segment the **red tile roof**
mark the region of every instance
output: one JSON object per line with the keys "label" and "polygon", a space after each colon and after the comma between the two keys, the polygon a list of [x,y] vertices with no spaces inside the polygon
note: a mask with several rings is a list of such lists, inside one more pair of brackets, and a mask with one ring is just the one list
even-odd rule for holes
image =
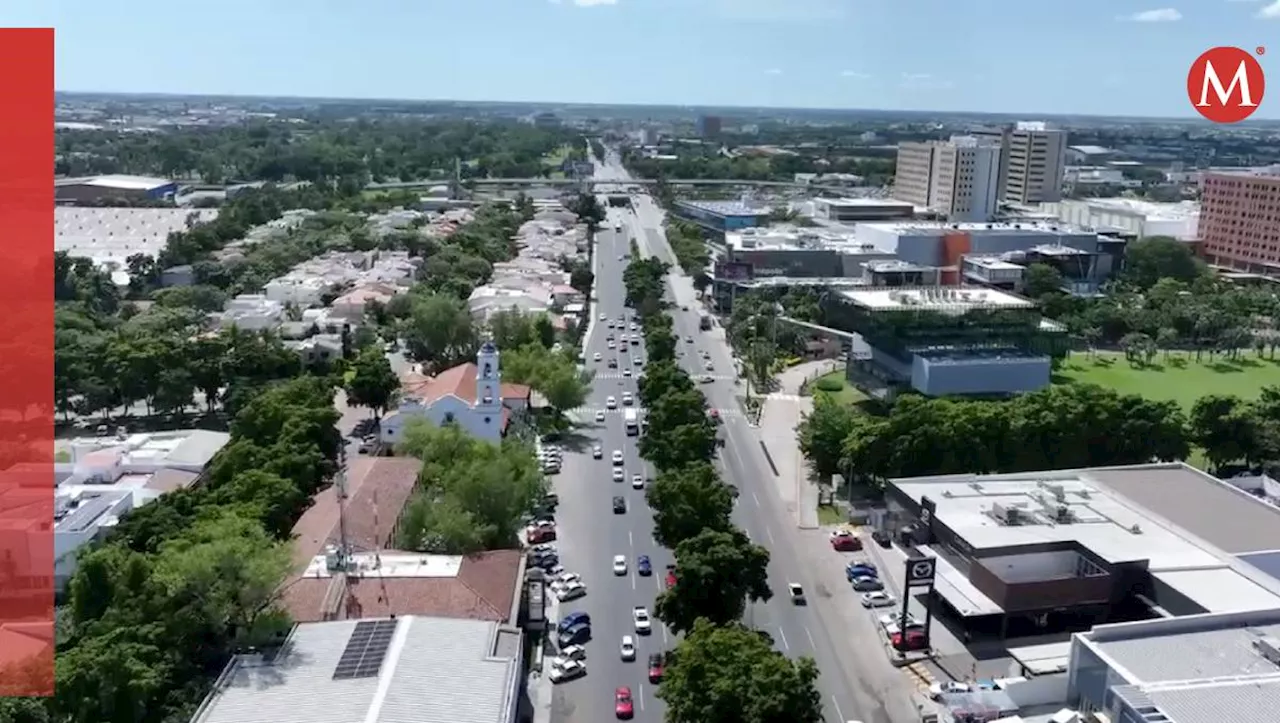
{"label": "red tile roof", "polygon": [[[474,363],[466,363],[441,372],[433,377],[410,371],[401,377],[401,388],[402,396],[419,397],[426,406],[443,397],[452,395],[470,404],[475,405],[476,382],[478,370]],[[500,391],[503,401],[528,400],[532,390],[526,385],[503,383]]]}
{"label": "red tile roof", "polygon": [[[336,618],[379,617],[398,614],[509,621],[513,596],[520,582],[521,552],[517,550],[492,551],[465,558],[455,578],[302,577],[307,565],[339,538],[339,511],[336,487],[329,487],[313,497],[313,505],[293,527],[295,573],[285,585],[282,604],[296,622],[310,622]],[[399,516],[414,491],[422,463],[414,458],[391,457],[360,457],[349,464],[345,521],[348,540],[355,552],[383,550],[395,552],[393,534]]]}
{"label": "red tile roof", "polygon": [[295,622],[314,622],[332,619],[349,619],[398,615],[414,615],[482,620],[512,623],[512,604],[520,579],[522,552],[518,550],[501,550],[481,553],[464,558],[456,577],[437,577],[299,578],[290,583],[284,595],[285,606]]}

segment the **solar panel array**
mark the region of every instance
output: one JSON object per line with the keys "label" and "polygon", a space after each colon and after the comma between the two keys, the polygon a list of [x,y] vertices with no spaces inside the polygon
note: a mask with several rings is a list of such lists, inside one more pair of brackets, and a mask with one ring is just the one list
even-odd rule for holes
{"label": "solar panel array", "polygon": [[357,622],[332,676],[334,680],[344,680],[374,677],[378,674],[396,629],[398,620],[378,620]]}

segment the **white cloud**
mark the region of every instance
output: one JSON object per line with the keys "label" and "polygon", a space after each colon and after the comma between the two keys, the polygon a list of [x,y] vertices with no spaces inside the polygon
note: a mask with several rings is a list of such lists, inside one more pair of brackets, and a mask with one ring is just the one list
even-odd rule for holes
{"label": "white cloud", "polygon": [[869,74],[853,70],[842,70],[839,75],[844,78],[861,79],[867,79],[871,77]]}
{"label": "white cloud", "polygon": [[1138,12],[1122,18],[1133,22],[1150,23],[1175,22],[1181,20],[1183,16],[1177,9],[1171,8],[1163,8]]}
{"label": "white cloud", "polygon": [[1280,19],[1280,0],[1275,0],[1258,11],[1257,17],[1263,19]]}
{"label": "white cloud", "polygon": [[771,68],[764,71],[766,75],[775,76],[779,76],[783,74],[783,70],[776,68]]}

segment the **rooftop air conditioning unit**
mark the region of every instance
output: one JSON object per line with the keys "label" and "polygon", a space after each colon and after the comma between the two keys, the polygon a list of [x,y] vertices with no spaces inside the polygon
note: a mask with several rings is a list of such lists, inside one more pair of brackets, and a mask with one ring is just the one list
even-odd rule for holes
{"label": "rooftop air conditioning unit", "polygon": [[993,504],[991,511],[992,517],[1007,526],[1015,526],[1019,525],[1022,519],[1022,510],[1015,507],[1009,507],[999,504]]}

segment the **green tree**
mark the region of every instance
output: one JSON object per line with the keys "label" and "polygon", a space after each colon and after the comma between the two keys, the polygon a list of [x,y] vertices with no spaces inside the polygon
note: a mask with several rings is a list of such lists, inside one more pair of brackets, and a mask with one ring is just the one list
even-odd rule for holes
{"label": "green tree", "polygon": [[1064,282],[1062,274],[1054,267],[1046,264],[1036,263],[1027,267],[1024,282],[1024,294],[1030,298],[1037,299],[1047,294],[1062,293]]}
{"label": "green tree", "polygon": [[438,293],[416,295],[409,316],[402,324],[400,332],[412,357],[438,371],[452,367],[473,358],[478,345],[478,338],[469,312],[462,300]]}
{"label": "green tree", "polygon": [[1159,281],[1166,278],[1189,283],[1206,273],[1206,267],[1203,262],[1196,258],[1189,245],[1170,237],[1154,236],[1141,238],[1127,245],[1125,253],[1124,278],[1142,290],[1150,288]]}
{"label": "green tree", "polygon": [[669,392],[658,398],[647,409],[647,428],[640,441],[639,447],[641,455],[662,470],[673,469],[686,465],[710,460],[715,456],[717,432],[715,422],[708,417],[705,398],[699,390]]}
{"label": "green tree", "polygon": [[539,339],[534,327],[534,317],[525,313],[519,309],[513,308],[496,312],[489,317],[487,325],[489,337],[500,350],[515,350],[536,342]]}
{"label": "green tree", "polygon": [[817,688],[819,670],[811,658],[803,657],[793,660],[774,648],[766,635],[735,623],[721,626],[702,619],[678,645],[666,666],[657,695],[666,704],[666,723],[819,723],[824,720],[821,695]]}
{"label": "green tree", "polygon": [[843,470],[841,463],[844,453],[844,442],[853,430],[855,419],[860,414],[852,406],[839,401],[833,396],[819,393],[814,398],[814,409],[805,416],[796,431],[800,449],[816,474],[822,479],[829,479]]}
{"label": "green tree", "polygon": [[645,367],[645,375],[638,383],[639,400],[644,407],[652,407],[658,399],[670,393],[695,391],[695,386],[687,373],[670,360],[655,360],[652,356],[650,349],[650,357]]}
{"label": "green tree", "polygon": [[678,583],[659,594],[655,614],[678,635],[693,630],[696,621],[703,618],[716,625],[729,625],[741,619],[749,601],[768,601],[773,596],[768,584],[767,566],[770,558],[769,550],[751,542],[742,531],[734,529],[727,531],[707,530],[678,544],[674,551],[678,572]]}
{"label": "green tree", "polygon": [[376,418],[380,418],[392,404],[400,384],[386,355],[380,347],[372,345],[362,350],[355,359],[348,376],[345,387],[349,404],[365,407],[371,410]]}
{"label": "green tree", "polygon": [[730,516],[733,508],[733,495],[731,490],[721,479],[711,464],[703,462],[660,473],[647,489],[645,495],[654,517],[654,539],[665,548],[674,549],[683,541],[694,537],[704,530],[726,531],[731,528]]}
{"label": "green tree", "polygon": [[1260,450],[1261,422],[1251,406],[1236,396],[1208,395],[1197,400],[1193,406],[1189,416],[1190,441],[1203,449],[1206,457],[1215,469],[1233,462],[1242,461],[1249,463],[1257,461]]}

